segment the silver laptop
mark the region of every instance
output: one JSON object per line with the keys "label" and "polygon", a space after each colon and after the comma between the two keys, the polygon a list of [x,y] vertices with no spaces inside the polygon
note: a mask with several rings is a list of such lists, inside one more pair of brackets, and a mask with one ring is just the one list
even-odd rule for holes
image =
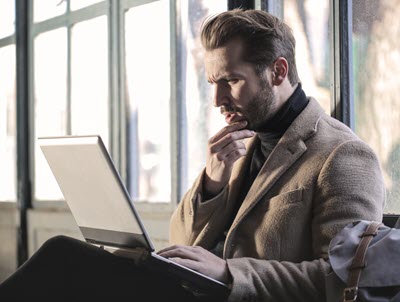
{"label": "silver laptop", "polygon": [[228,289],[227,285],[167,259],[156,254],[153,245],[122,181],[100,136],[87,136],[42,137],[38,139],[40,147],[57,181],[59,186],[81,232],[86,241],[119,256],[130,258],[137,262],[142,262],[151,269],[161,272],[176,278],[183,286],[199,294],[208,293],[219,296],[226,296]]}

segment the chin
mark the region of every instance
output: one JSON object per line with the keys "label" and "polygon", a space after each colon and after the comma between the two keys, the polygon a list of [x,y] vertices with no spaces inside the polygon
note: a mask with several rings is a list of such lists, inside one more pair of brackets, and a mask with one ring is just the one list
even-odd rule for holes
{"label": "chin", "polygon": [[252,124],[250,123],[248,123],[244,129],[245,129],[257,132],[260,130]]}

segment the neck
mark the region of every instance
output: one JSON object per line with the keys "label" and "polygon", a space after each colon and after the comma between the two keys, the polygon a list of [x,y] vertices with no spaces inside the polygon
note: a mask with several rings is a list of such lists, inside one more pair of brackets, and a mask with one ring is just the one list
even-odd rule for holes
{"label": "neck", "polygon": [[291,124],[308,104],[308,100],[303,90],[302,89],[301,84],[297,84],[295,89],[293,89],[292,93],[286,100],[271,120],[269,120],[259,132],[273,132],[283,134],[288,128]]}
{"label": "neck", "polygon": [[289,81],[289,80],[286,81],[281,84],[283,85],[277,86],[277,95],[280,106],[278,109],[278,111],[286,104],[288,100],[293,94],[297,87],[298,87],[299,83],[296,83],[293,87],[291,84]]}

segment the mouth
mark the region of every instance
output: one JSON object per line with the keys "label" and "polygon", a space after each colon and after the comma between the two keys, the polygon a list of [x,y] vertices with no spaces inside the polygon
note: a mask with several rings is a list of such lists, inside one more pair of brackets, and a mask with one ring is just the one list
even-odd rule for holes
{"label": "mouth", "polygon": [[245,116],[241,115],[239,111],[230,106],[224,105],[220,107],[220,110],[221,114],[225,116],[225,120],[227,124],[230,124],[244,120],[245,120]]}

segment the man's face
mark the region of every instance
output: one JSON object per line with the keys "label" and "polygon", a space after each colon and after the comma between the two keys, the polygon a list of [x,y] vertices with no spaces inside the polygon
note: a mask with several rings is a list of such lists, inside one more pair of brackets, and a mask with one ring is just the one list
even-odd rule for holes
{"label": "man's face", "polygon": [[233,40],[223,47],[206,52],[205,57],[205,61],[206,75],[209,82],[213,84],[214,88],[213,100],[214,106],[221,107],[221,112],[225,117],[226,122],[229,124],[243,120],[248,122],[247,128],[252,130],[259,131],[268,120],[276,113],[278,104],[277,99],[270,83],[271,72],[268,67],[261,75],[257,74],[253,65],[249,63],[245,62],[241,59],[242,48],[242,44],[240,40]]}

